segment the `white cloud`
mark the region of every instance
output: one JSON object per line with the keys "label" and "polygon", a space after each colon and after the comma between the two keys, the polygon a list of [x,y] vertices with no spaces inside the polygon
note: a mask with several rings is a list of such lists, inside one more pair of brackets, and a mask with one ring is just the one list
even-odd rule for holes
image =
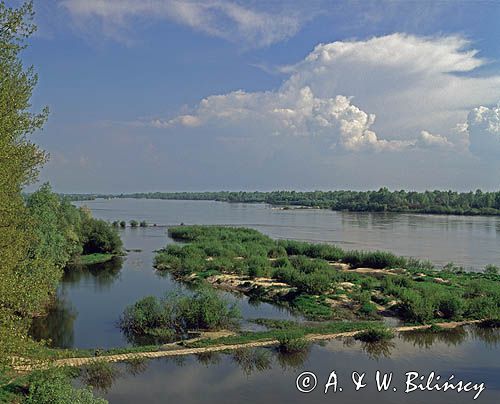
{"label": "white cloud", "polygon": [[287,11],[267,12],[226,0],[152,0],[146,1],[124,0],[65,0],[60,3],[70,14],[75,22],[82,28],[88,27],[89,22],[100,22],[100,32],[112,39],[128,42],[130,37],[124,33],[142,18],[173,21],[192,28],[204,33],[236,42],[242,42],[249,46],[257,47],[270,45],[295,35],[308,18],[306,13],[302,13]]}
{"label": "white cloud", "polygon": [[445,137],[437,134],[432,134],[427,131],[423,130],[421,133],[417,143],[418,146],[426,148],[428,147],[433,148],[437,148],[450,149],[454,147],[454,144]]}
{"label": "white cloud", "polygon": [[469,113],[466,126],[470,139],[470,147],[471,151],[477,154],[485,156],[491,156],[498,160],[500,156],[500,104],[496,107],[490,108],[482,106],[475,108]]}
{"label": "white cloud", "polygon": [[216,133],[223,131],[237,135],[282,135],[305,136],[321,140],[321,146],[352,151],[372,150],[377,151],[397,151],[416,148],[447,150],[466,150],[468,143],[468,132],[457,129],[457,122],[464,122],[472,105],[485,104],[498,100],[500,93],[500,76],[472,77],[465,75],[487,62],[477,56],[477,51],[469,49],[468,41],[456,36],[434,38],[418,37],[402,34],[395,34],[362,41],[337,42],[319,45],[301,62],[281,69],[289,76],[279,88],[273,91],[255,92],[236,91],[225,94],[209,96],[200,102],[189,115],[183,115],[167,120],[154,120],[152,126],[167,127],[175,125],[210,128]]}

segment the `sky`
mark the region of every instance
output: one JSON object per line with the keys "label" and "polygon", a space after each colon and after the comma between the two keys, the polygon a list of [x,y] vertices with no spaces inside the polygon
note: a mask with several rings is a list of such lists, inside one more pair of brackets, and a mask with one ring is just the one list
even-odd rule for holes
{"label": "sky", "polygon": [[[33,97],[33,110],[49,105],[50,116],[45,128],[32,139],[50,153],[50,160],[41,171],[40,182],[50,181],[55,191],[113,193],[146,191],[376,189],[384,186],[393,189],[500,190],[500,0],[397,1],[351,1],[109,0],[34,0],[38,30],[22,56],[26,65],[34,65],[40,79]],[[15,6],[20,1],[14,0],[6,3]]]}

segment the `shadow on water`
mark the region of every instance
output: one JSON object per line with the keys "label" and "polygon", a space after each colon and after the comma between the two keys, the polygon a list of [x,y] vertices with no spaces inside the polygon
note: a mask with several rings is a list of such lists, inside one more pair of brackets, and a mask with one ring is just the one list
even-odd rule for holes
{"label": "shadow on water", "polygon": [[[47,341],[50,347],[67,348],[72,348],[74,345],[74,325],[75,321],[78,316],[78,311],[72,303],[67,297],[65,293],[60,291],[48,308],[45,316],[35,318],[32,322],[29,334],[37,341],[43,340]],[[84,265],[74,264],[69,266],[65,269],[62,281],[63,284],[77,284],[85,281],[91,279],[96,288],[101,291],[109,289],[112,284],[118,279],[123,263],[123,257],[115,257],[108,262],[91,265]]]}
{"label": "shadow on water", "polygon": [[111,285],[119,279],[124,259],[118,256],[112,258],[112,260],[102,263],[90,265],[72,264],[65,269],[62,281],[63,284],[77,284],[90,279],[99,291],[105,291],[110,289]]}
{"label": "shadow on water", "polygon": [[48,311],[46,316],[35,318],[32,322],[29,333],[37,341],[45,340],[50,347],[72,348],[74,341],[74,322],[77,316],[77,312],[70,302],[63,297],[58,296],[54,301]]}

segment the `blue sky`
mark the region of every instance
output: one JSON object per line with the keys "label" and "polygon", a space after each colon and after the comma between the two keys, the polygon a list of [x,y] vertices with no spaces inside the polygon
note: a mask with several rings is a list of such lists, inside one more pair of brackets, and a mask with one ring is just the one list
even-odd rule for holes
{"label": "blue sky", "polygon": [[442,188],[465,190],[480,188],[499,189],[500,165],[500,1],[275,1],[86,0],[34,1],[39,29],[23,56],[26,64],[34,64],[41,78],[34,97],[34,107],[49,105],[51,112],[48,124],[34,139],[51,154],[51,160],[42,171],[41,181],[49,180],[60,192],[122,192],[155,190],[286,189],[371,189],[383,186],[411,189]]}

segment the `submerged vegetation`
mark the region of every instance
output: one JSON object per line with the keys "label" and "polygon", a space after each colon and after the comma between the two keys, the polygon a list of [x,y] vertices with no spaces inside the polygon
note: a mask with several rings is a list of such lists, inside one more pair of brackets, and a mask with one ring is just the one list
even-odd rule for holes
{"label": "submerged vegetation", "polygon": [[170,236],[187,244],[169,245],[155,256],[155,267],[159,270],[172,272],[178,279],[198,283],[208,282],[214,286],[242,292],[259,299],[285,305],[311,319],[364,319],[377,318],[378,313],[391,313],[410,323],[428,323],[445,320],[498,318],[500,307],[500,276],[490,271],[483,273],[465,272],[451,264],[438,271],[429,263],[397,256],[387,252],[346,251],[336,246],[284,240],[275,241],[253,229],[213,226],[179,226],[168,229]]}
{"label": "submerged vegetation", "polygon": [[387,188],[382,188],[376,191],[323,191],[301,192],[294,191],[250,192],[230,192],[226,191],[214,192],[182,192],[166,193],[162,192],[110,195],[88,194],[79,194],[68,195],[75,200],[85,200],[99,198],[137,198],[175,200],[209,200],[230,202],[263,203],[280,206],[312,207],[342,211],[371,212],[404,212],[440,214],[475,215],[500,215],[500,192],[484,192],[480,190],[473,192],[460,193],[452,191],[442,191],[438,190],[421,192],[399,190],[390,192]]}

